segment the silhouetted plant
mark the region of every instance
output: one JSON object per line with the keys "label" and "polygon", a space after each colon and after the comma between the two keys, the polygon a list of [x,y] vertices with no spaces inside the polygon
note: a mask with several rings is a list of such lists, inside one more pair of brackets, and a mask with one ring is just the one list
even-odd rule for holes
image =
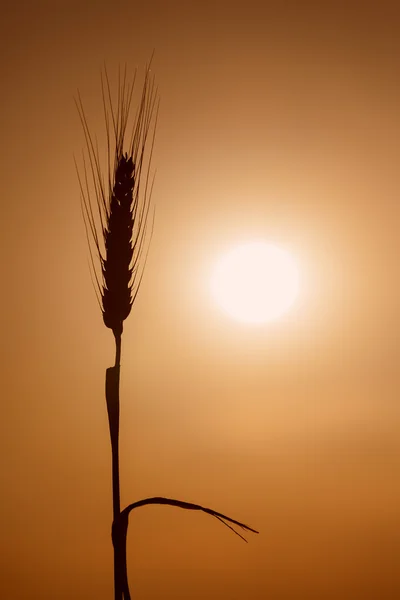
{"label": "silhouetted plant", "polygon": [[119,74],[117,100],[115,106],[107,73],[101,78],[103,106],[107,141],[107,183],[104,179],[99,151],[90,133],[81,98],[78,93],[77,106],[84,132],[87,152],[83,156],[83,177],[78,174],[81,193],[81,205],[89,247],[91,264],[98,299],[105,325],[112,330],[115,341],[115,365],[106,369],[106,400],[109,422],[112,458],[112,486],[113,508],[112,539],[114,551],[114,600],[130,600],[127,572],[126,543],[129,513],[135,508],[148,504],[166,504],[190,510],[200,510],[215,517],[245,540],[227,521],[249,531],[258,532],[242,523],[215,511],[196,504],[160,497],[150,498],[131,504],[121,511],[120,502],[119,457],[119,395],[121,344],[124,321],[129,315],[140,286],[147,254],[150,223],[152,228],[153,221],[150,217],[151,191],[149,176],[158,110],[157,94],[149,66],[146,71],[142,92],[128,144],[126,138],[135,81],[127,82],[126,70]]}

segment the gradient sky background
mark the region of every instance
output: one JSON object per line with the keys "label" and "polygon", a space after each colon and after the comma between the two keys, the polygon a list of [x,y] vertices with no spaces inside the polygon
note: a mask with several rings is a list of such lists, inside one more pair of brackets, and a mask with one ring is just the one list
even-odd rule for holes
{"label": "gradient sky background", "polygon": [[[103,325],[90,280],[73,156],[85,146],[73,98],[79,87],[92,130],[103,135],[99,71],[105,59],[112,78],[121,63],[142,70],[152,52],[161,101],[154,165],[158,169],[153,197],[157,207],[156,226],[142,288],[125,328],[122,367],[121,477],[123,505],[147,496],[163,495],[210,506],[261,530],[245,544],[210,517],[169,507],[145,507],[132,514],[129,536],[129,575],[134,599],[285,600],[391,600],[400,596],[399,303],[400,18],[394,3],[266,2],[153,2],[11,2],[1,21],[1,62],[2,284],[1,525],[1,597],[10,600],[112,598],[112,580],[110,451],[104,393],[104,370],[113,363],[113,336]],[[263,236],[289,249],[301,265],[304,287],[297,307],[276,323],[257,328],[236,324],[214,306],[206,286],[215,259],[234,243]]]}

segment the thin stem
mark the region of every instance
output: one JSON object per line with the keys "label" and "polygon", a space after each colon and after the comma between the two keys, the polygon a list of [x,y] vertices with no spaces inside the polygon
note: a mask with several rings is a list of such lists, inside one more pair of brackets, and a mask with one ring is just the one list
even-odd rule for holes
{"label": "thin stem", "polygon": [[122,334],[118,334],[120,335],[115,336],[116,350],[115,363],[115,367],[116,367],[120,368],[121,348],[122,338]]}
{"label": "thin stem", "polygon": [[[110,433],[112,460],[112,489],[113,511],[113,522],[118,519],[120,512],[120,489],[119,466],[119,412],[120,414],[119,401],[120,367],[121,345],[121,334],[115,336],[116,348],[116,352],[115,365],[107,369],[106,374],[106,396]],[[114,600],[122,600],[123,596],[121,577],[121,547],[118,534],[115,539],[113,535],[114,559]]]}

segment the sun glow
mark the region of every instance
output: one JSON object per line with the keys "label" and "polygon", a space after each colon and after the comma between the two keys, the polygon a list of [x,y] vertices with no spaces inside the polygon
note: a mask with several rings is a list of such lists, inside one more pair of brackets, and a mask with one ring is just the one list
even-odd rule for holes
{"label": "sun glow", "polygon": [[219,259],[212,274],[211,283],[212,293],[216,301],[225,312],[237,320],[256,324],[274,320],[284,314],[293,304],[298,294],[299,288],[299,272],[295,262],[288,252],[272,244],[261,241],[254,241],[236,247]]}

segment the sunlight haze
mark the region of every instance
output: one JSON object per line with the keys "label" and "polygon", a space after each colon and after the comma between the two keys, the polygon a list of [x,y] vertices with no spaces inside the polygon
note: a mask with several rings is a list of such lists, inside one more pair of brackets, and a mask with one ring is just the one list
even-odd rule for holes
{"label": "sunlight haze", "polygon": [[[111,600],[113,596],[111,469],[109,432],[104,394],[106,370],[114,361],[113,335],[105,328],[90,277],[90,263],[74,159],[81,165],[85,141],[74,101],[78,89],[102,159],[106,156],[100,74],[105,62],[113,91],[121,64],[138,71],[133,107],[139,98],[145,66],[154,50],[152,69],[161,96],[153,158],[155,223],[141,287],[124,327],[121,368],[121,505],[154,495],[177,498],[216,509],[261,531],[244,542],[213,518],[167,506],[142,506],[129,518],[128,561],[132,600],[392,600],[400,597],[400,432],[399,305],[400,15],[397,3],[226,1],[80,2],[39,0],[8,4],[0,22],[2,99],[1,123],[2,217],[2,413],[0,422],[2,494],[0,598],[7,600]],[[298,279],[289,277],[277,297],[271,297],[253,257],[258,292],[240,299],[240,285],[228,277],[218,302],[211,281],[219,260],[243,244],[262,240],[286,252],[297,267]],[[241,278],[254,274],[244,265]]]}

